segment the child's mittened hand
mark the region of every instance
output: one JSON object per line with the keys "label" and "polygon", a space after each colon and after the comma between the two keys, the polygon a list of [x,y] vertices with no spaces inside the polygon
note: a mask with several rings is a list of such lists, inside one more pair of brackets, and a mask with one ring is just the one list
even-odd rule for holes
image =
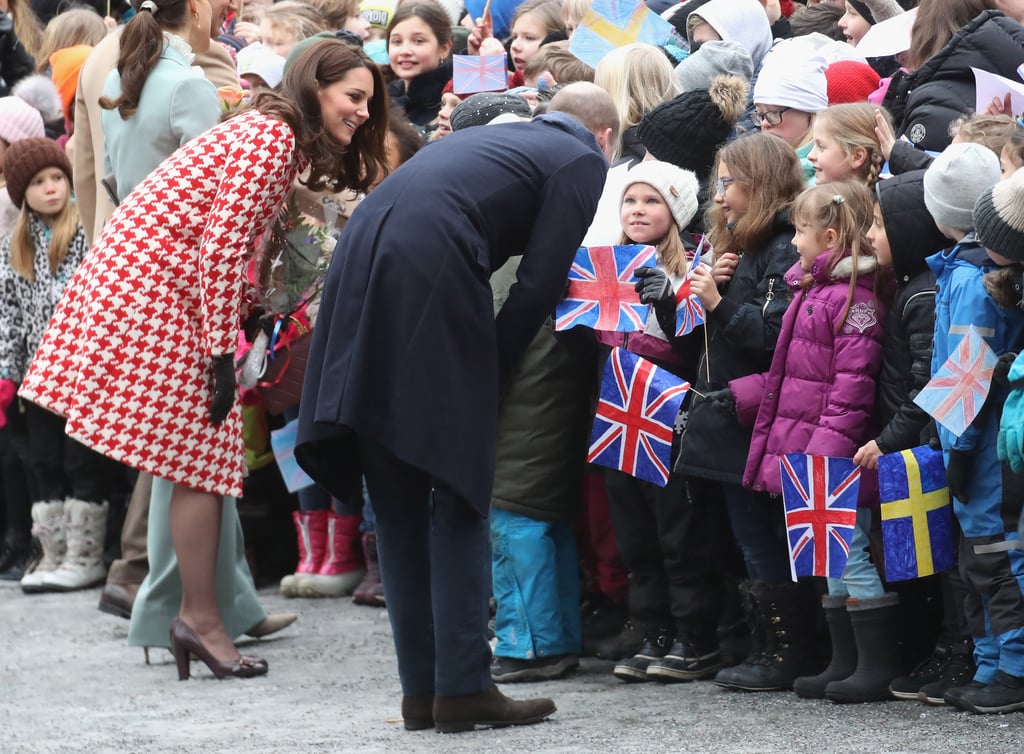
{"label": "child's mittened hand", "polygon": [[724,254],[715,261],[712,267],[712,276],[717,286],[730,281],[734,274],[739,261],[739,256],[731,252]]}
{"label": "child's mittened hand", "polygon": [[634,288],[640,295],[640,302],[644,304],[654,304],[675,295],[672,286],[667,276],[663,271],[653,267],[639,267],[634,274],[639,279]]}
{"label": "child's mittened hand", "polygon": [[3,379],[0,382],[0,429],[6,425],[6,414],[17,393],[17,384],[11,380]]}
{"label": "child's mittened hand", "polygon": [[968,452],[950,449],[946,472],[947,484],[951,495],[963,504],[967,504],[969,500],[967,490],[968,484],[972,475],[975,454]]}
{"label": "child's mittened hand", "polygon": [[860,448],[853,457],[853,462],[858,466],[872,470],[876,470],[878,466],[878,458],[883,454],[875,440],[872,440]]}

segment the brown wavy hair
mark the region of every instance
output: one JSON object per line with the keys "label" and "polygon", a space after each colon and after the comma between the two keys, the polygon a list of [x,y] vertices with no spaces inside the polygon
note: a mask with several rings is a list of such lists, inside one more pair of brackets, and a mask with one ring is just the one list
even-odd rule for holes
{"label": "brown wavy hair", "polygon": [[[389,173],[386,146],[388,128],[388,96],[380,70],[362,51],[338,40],[325,39],[311,45],[287,68],[278,90],[263,90],[254,97],[251,108],[281,120],[290,126],[295,135],[297,150],[309,163],[308,175],[301,181],[311,190],[335,193],[347,188],[365,192]],[[340,145],[324,128],[318,95],[319,90],[344,79],[350,70],[366,68],[373,78],[374,90],[368,104],[369,118],[356,131],[348,147]]]}
{"label": "brown wavy hair", "polygon": [[100,107],[107,110],[117,109],[122,119],[127,120],[136,112],[143,87],[151,71],[160,59],[164,47],[163,30],[180,28],[188,16],[189,0],[153,0],[158,9],[152,12],[139,10],[140,0],[134,0],[132,5],[137,11],[135,16],[126,24],[121,36],[117,70],[120,76],[121,94],[115,100],[103,95],[99,100]]}
{"label": "brown wavy hair", "polygon": [[923,0],[919,5],[917,15],[912,28],[911,44],[904,60],[904,66],[913,73],[922,66],[932,57],[946,46],[959,29],[985,10],[996,9],[995,0]]}
{"label": "brown wavy hair", "polygon": [[709,186],[714,187],[717,182],[720,165],[724,162],[728,167],[733,179],[749,193],[748,209],[732,228],[728,227],[723,210],[718,204],[712,204],[706,214],[705,223],[716,259],[725,253],[758,253],[770,239],[776,216],[790,207],[794,199],[804,188],[802,169],[794,149],[782,139],[772,134],[758,132],[741,137],[723,146],[718,152]]}

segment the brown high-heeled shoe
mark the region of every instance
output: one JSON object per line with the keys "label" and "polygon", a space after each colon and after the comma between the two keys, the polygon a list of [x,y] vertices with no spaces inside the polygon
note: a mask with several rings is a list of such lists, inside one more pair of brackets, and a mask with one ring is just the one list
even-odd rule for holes
{"label": "brown high-heeled shoe", "polygon": [[190,627],[177,616],[172,623],[170,634],[171,651],[175,658],[180,682],[190,677],[190,652],[204,662],[218,680],[228,676],[246,678],[264,675],[268,672],[268,663],[263,659],[240,655],[231,663],[224,663],[216,659]]}

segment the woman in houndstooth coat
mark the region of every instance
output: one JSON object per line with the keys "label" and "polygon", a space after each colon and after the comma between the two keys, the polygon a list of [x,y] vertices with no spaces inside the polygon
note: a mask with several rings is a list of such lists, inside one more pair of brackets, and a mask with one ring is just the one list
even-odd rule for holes
{"label": "woman in houndstooth coat", "polygon": [[240,408],[237,404],[233,356],[244,311],[244,271],[257,239],[273,220],[297,173],[309,168],[305,183],[315,190],[365,189],[386,170],[384,138],[387,131],[386,98],[379,72],[363,54],[332,39],[310,47],[288,70],[279,93],[260,94],[248,111],[216,126],[176,151],[125,198],[99,236],[56,311],[21,390],[21,396],[66,417],[68,434],[105,455],[174,483],[171,504],[171,532],[180,565],[184,595],[171,638],[181,677],[188,677],[188,650],[202,657],[216,674],[245,676],[266,673],[266,663],[239,656],[223,627],[216,605],[214,580],[221,496],[240,496],[245,467]]}

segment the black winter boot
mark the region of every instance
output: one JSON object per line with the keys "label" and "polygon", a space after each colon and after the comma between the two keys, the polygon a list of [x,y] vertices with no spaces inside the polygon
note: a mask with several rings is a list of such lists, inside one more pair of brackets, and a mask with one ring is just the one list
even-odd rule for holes
{"label": "black winter boot", "polygon": [[952,688],[964,686],[972,680],[976,672],[976,667],[973,655],[973,641],[968,637],[952,644],[949,658],[936,679],[921,686],[917,696],[918,701],[935,706],[941,706],[946,704],[946,692]]}
{"label": "black winter boot", "polygon": [[739,582],[738,589],[741,606],[745,615],[745,621],[746,627],[749,632],[749,652],[744,660],[732,667],[727,667],[716,674],[715,682],[721,686],[732,689],[735,677],[748,671],[753,663],[759,661],[764,651],[765,646],[763,629],[761,625],[756,595],[756,582],[750,581]]}
{"label": "black winter boot", "polygon": [[648,630],[640,647],[635,654],[619,661],[614,668],[613,673],[619,679],[630,682],[639,682],[651,680],[647,673],[648,666],[653,662],[666,656],[673,644],[673,631],[668,628],[662,627]]}
{"label": "black winter boot", "polygon": [[762,633],[765,648],[759,656],[751,658],[739,666],[721,671],[715,678],[717,684],[726,688],[748,691],[788,690],[805,669],[809,621],[801,604],[801,595],[797,584],[789,582],[777,583],[753,582],[752,596],[757,606],[757,624]]}
{"label": "black winter boot", "polygon": [[683,627],[677,627],[675,640],[665,656],[650,663],[647,668],[647,675],[650,679],[665,682],[693,681],[712,677],[723,667],[716,629],[693,630]]}
{"label": "black winter boot", "polygon": [[[889,690],[893,697],[900,700],[919,700],[919,693],[924,686],[939,680],[952,655],[953,649],[949,642],[943,640],[936,644],[931,655],[918,664],[909,674],[896,678],[890,683]],[[939,703],[943,703],[939,694]]]}
{"label": "black winter boot", "polygon": [[850,618],[846,605],[846,597],[825,595],[822,599],[822,604],[828,625],[832,648],[831,661],[822,673],[815,676],[806,676],[798,678],[793,684],[793,689],[796,694],[804,698],[824,698],[826,686],[831,682],[847,678],[855,671],[857,664],[857,650]]}
{"label": "black winter boot", "polygon": [[829,683],[825,690],[825,697],[833,701],[851,703],[890,700],[889,685],[902,671],[897,640],[897,610],[899,599],[897,594],[889,593],[877,598],[849,599],[846,603],[856,644],[858,660],[856,671],[846,679]]}

